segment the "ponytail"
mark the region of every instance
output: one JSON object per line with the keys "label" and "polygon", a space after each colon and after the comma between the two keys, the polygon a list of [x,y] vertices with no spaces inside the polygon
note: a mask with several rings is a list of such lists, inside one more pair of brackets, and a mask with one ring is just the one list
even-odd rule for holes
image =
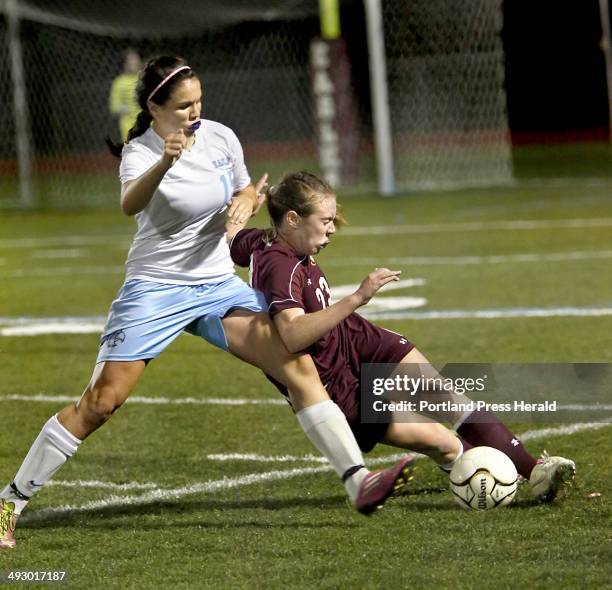
{"label": "ponytail", "polygon": [[127,142],[145,133],[149,128],[153,119],[149,112],[144,110],[141,110],[138,115],[135,123],[133,127],[129,130],[127,138]]}
{"label": "ponytail", "polygon": [[[148,111],[141,110],[138,115],[133,127],[129,130],[126,143],[143,134],[148,130],[152,121],[152,118]],[[113,142],[108,136],[105,140],[110,152],[116,157],[121,158],[122,151],[125,144],[122,142]]]}
{"label": "ponytail", "polygon": [[109,136],[105,137],[105,141],[112,155],[118,158],[121,158],[121,156],[124,144],[123,142],[114,142]]}

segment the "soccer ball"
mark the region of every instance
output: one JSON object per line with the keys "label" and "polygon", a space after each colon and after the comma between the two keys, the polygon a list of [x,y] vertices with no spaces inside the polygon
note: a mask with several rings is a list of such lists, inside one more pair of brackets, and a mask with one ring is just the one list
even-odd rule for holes
{"label": "soccer ball", "polygon": [[463,454],[454,466],[450,474],[450,487],[454,498],[464,509],[486,510],[510,504],[516,495],[518,474],[516,469],[509,457],[502,452],[492,447],[483,446],[470,449]]}

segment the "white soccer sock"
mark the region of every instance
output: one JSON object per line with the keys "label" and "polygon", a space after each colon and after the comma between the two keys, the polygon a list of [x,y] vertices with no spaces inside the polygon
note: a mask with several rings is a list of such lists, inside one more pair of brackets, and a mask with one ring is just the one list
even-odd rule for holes
{"label": "white soccer sock", "polygon": [[[339,476],[343,477],[348,470],[356,466],[364,466],[363,456],[352,431],[344,415],[338,406],[330,399],[302,409],[295,414],[302,428],[309,439],[314,445],[329,461]],[[366,468],[361,468],[347,478],[343,484],[352,501],[356,499],[359,489],[359,485],[368,472]]]}
{"label": "white soccer sock", "polygon": [[460,444],[460,449],[455,459],[448,463],[447,464],[439,465],[440,468],[445,471],[449,473],[451,472],[455,464],[460,458],[463,455],[464,451],[463,445],[461,439],[458,439]]}
{"label": "white soccer sock", "polygon": [[56,415],[49,419],[32,445],[13,481],[0,492],[0,497],[15,503],[15,514],[19,515],[28,502],[31,496],[40,490],[44,485],[77,450],[82,441],[77,438],[61,425]]}

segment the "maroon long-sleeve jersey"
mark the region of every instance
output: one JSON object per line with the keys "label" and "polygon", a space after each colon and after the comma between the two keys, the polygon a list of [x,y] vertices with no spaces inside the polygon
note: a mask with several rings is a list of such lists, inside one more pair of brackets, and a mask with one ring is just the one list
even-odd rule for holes
{"label": "maroon long-sleeve jersey", "polygon": [[[246,229],[239,232],[232,241],[230,248],[232,259],[238,266],[249,267],[251,285],[263,293],[268,303],[268,311],[271,317],[285,309],[300,308],[306,313],[313,313],[329,306],[331,293],[327,278],[312,256],[298,256],[288,244],[278,240],[266,241],[266,232],[258,229]],[[374,325],[356,313],[352,313],[323,337],[318,340],[306,350],[312,357],[322,381],[331,397],[342,409],[350,423],[359,422],[359,380],[361,363],[395,363],[401,361],[414,346],[401,335]],[[272,379],[285,396],[286,390]]]}

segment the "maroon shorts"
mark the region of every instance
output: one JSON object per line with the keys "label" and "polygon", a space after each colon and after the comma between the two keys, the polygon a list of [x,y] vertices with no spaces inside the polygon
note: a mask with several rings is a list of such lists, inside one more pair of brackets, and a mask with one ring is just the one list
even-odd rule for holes
{"label": "maroon shorts", "polygon": [[379,423],[361,423],[360,385],[361,363],[384,363],[393,364],[398,363],[414,348],[413,344],[401,335],[377,326],[357,314],[352,314],[343,322],[345,331],[340,353],[345,361],[344,367],[329,378],[320,376],[330,396],[339,406],[345,415],[363,452],[369,452],[383,438],[391,421],[391,415],[386,416],[386,420]]}
{"label": "maroon shorts", "polygon": [[370,322],[358,314],[351,314],[343,323],[346,330],[346,336],[343,340],[343,344],[347,349],[347,355],[352,367],[360,373],[360,364],[365,363],[398,363],[414,348],[413,344],[400,334],[380,327]]}
{"label": "maroon shorts", "polygon": [[[384,363],[393,364],[398,363],[414,348],[413,344],[401,335],[377,326],[357,314],[351,314],[342,324],[342,336],[337,353],[334,357],[334,367],[332,371],[323,374],[318,364],[321,380],[331,398],[340,408],[345,415],[359,445],[363,452],[369,452],[383,439],[391,421],[391,414],[384,415],[380,413],[381,422],[373,423],[361,423],[360,385],[361,363]],[[287,389],[268,375],[267,378],[288,398]],[[317,358],[313,355],[313,359],[317,364]]]}

